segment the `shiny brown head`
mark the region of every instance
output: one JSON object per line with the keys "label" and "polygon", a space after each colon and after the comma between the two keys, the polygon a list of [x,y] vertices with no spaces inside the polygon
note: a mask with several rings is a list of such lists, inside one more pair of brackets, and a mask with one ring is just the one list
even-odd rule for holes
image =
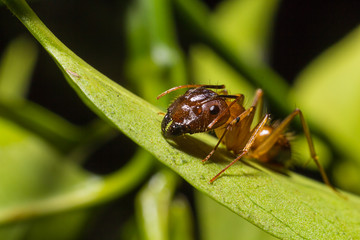
{"label": "shiny brown head", "polygon": [[[203,86],[192,89],[189,89],[185,94],[179,97],[170,105],[164,118],[161,127],[163,134],[168,137],[181,135],[187,133],[195,133],[208,131],[216,128],[226,123],[230,115],[228,110],[228,106],[225,99],[213,91]],[[209,126],[220,114],[222,115],[216,122]]]}

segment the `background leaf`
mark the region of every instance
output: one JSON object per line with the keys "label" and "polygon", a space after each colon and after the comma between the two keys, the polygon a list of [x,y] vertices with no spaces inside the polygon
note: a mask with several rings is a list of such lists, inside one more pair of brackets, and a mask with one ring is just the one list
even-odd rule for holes
{"label": "background leaf", "polygon": [[[360,128],[357,120],[360,116],[360,112],[356,104],[360,101],[358,90],[360,87],[360,72],[358,65],[360,58],[360,28],[358,27],[345,38],[325,52],[310,64],[297,78],[294,94],[295,99],[303,104],[300,105],[307,113],[309,120],[326,134],[333,143],[336,148],[341,154],[344,165],[338,164],[336,170],[338,183],[348,189],[359,192],[358,186],[360,179],[357,173],[360,169],[360,146],[357,137],[360,133]],[[348,170],[352,168],[356,171],[347,171],[347,178],[343,177],[345,173],[344,170]]]}
{"label": "background leaf", "polygon": [[197,191],[195,196],[196,200],[197,211],[199,212],[200,220],[199,218],[201,239],[213,240],[220,239],[227,239],[229,240],[242,238],[241,239],[253,240],[260,239],[266,240],[267,239],[276,239],[276,238],[263,231],[260,230],[248,222],[241,218],[240,218],[235,214],[205,195]]}
{"label": "background leaf", "polygon": [[[0,170],[0,220],[5,212],[11,212],[19,206],[58,194],[62,192],[68,191],[78,184],[79,188],[85,180],[90,177],[90,174],[80,169],[75,165],[63,157],[40,139],[10,122],[1,118],[0,123],[1,134],[0,137],[0,161],[2,166]],[[31,239],[47,239],[43,236],[51,237],[52,236],[57,239],[72,239],[78,236],[79,231],[77,226],[82,226],[85,222],[87,213],[83,211],[80,211],[69,214],[64,214],[51,219],[42,220],[35,222],[24,223],[10,227],[0,227],[0,238],[7,239],[22,239],[26,235]],[[43,228],[47,229],[52,226],[58,226],[57,221],[64,221],[68,228],[66,233],[54,232],[43,235],[39,234],[39,230]],[[21,218],[21,211],[15,211],[12,217],[13,222],[17,218]]]}
{"label": "background leaf", "polygon": [[37,48],[32,40],[22,36],[12,41],[4,53],[1,60],[0,67],[0,97],[2,101],[15,101],[23,98],[27,94],[28,87],[32,73],[37,57]]}
{"label": "background leaf", "polygon": [[168,239],[169,235],[169,213],[171,201],[174,193],[176,182],[176,176],[172,172],[168,171],[162,171],[153,176],[148,183],[143,188],[139,193],[137,197],[137,212],[138,222],[141,234],[143,239],[156,240],[161,240]]}
{"label": "background leaf", "polygon": [[249,0],[228,0],[220,3],[210,18],[211,27],[226,43],[229,46],[241,57],[251,64],[258,64],[263,62],[267,62],[268,54],[268,50],[273,22],[275,13],[279,4],[279,0],[259,0],[255,1]]}

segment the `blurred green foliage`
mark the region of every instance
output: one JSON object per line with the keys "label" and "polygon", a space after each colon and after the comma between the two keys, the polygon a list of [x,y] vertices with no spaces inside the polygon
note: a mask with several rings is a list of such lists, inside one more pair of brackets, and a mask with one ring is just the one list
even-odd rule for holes
{"label": "blurred green foliage", "polygon": [[[346,201],[309,180],[293,175],[289,177],[279,176],[266,170],[262,173],[241,165],[235,166],[228,178],[213,186],[207,184],[208,177],[222,168],[225,163],[201,165],[198,158],[186,153],[191,144],[184,144],[184,152],[173,148],[160,135],[161,116],[157,115],[158,110],[147,102],[166,108],[172,97],[156,102],[156,96],[168,88],[190,82],[212,84],[225,84],[231,93],[242,93],[250,99],[257,87],[263,88],[267,98],[266,110],[285,117],[296,105],[303,110],[312,130],[316,133],[315,144],[321,161],[328,169],[337,186],[359,195],[360,143],[357,139],[360,129],[357,122],[360,112],[357,107],[360,75],[360,30],[356,29],[322,54],[301,71],[292,87],[269,66],[268,60],[275,18],[280,2],[276,0],[224,0],[211,11],[203,2],[188,0],[136,0],[120,5],[124,24],[117,26],[124,34],[125,43],[118,43],[123,50],[124,84],[143,99],[138,98],[111,81],[81,60],[47,30],[22,0],[2,1],[17,16],[54,59],[64,76],[86,105],[99,116],[89,123],[77,125],[29,100],[27,96],[38,54],[38,48],[30,38],[21,36],[10,42],[1,57],[0,71],[0,239],[106,239],[122,238],[127,239],[198,239],[273,239],[267,232],[279,238],[311,238],[336,232],[339,239],[358,235],[359,198],[352,196]],[[139,145],[132,157],[111,156],[127,164],[104,176],[87,170],[83,167],[98,149],[110,144],[117,134],[117,127]],[[98,227],[93,222],[101,211],[116,199],[122,211],[116,233],[107,233],[102,236],[92,236],[88,225]],[[172,172],[157,164],[153,155],[204,193],[179,194],[180,178]],[[293,145],[300,165],[308,160],[308,149],[301,134]],[[206,152],[215,141],[207,136],[183,139],[197,144],[198,151]],[[187,33],[192,40],[186,48],[179,43],[178,36]],[[202,194],[205,193],[236,213],[236,215]],[[336,218],[348,221],[345,227]],[[107,37],[96,34],[106,42]],[[106,160],[98,157],[97,162]],[[263,229],[252,226],[248,221]],[[126,150],[126,146],[116,146]],[[153,154],[143,150],[140,145]],[[301,129],[295,124],[294,129]]]}

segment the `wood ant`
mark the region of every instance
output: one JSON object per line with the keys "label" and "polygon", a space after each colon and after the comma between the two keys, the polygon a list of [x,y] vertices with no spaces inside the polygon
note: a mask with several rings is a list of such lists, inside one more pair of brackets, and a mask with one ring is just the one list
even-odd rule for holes
{"label": "wood ant", "polygon": [[[286,151],[290,151],[290,143],[284,132],[294,117],[298,115],[307,140],[311,156],[318,168],[325,183],[336,192],[338,191],[333,187],[318,160],[308,126],[300,109],[296,109],[281,122],[277,124],[269,124],[269,114],[264,115],[255,127],[251,128],[257,108],[261,108],[263,92],[260,88],[257,90],[253,101],[251,107],[247,109],[243,106],[244,98],[243,94],[228,95],[224,85],[200,85],[194,84],[174,87],[160,94],[157,99],[169,93],[179,89],[190,88],[185,94],[177,98],[169,107],[161,125],[162,134],[166,137],[170,137],[182,135],[190,132],[190,134],[214,130],[216,135],[219,139],[212,151],[202,161],[207,162],[222,142],[230,152],[231,150],[238,156],[229,164],[210,180],[211,184],[225,171],[244,156],[255,159],[263,163],[273,163],[275,158],[282,152]],[[219,93],[209,89],[222,89]]]}

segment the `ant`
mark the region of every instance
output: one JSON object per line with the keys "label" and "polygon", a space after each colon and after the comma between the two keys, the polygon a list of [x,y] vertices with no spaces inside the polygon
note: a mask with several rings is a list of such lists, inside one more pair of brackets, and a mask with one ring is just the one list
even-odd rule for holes
{"label": "ant", "polygon": [[[263,92],[260,88],[257,90],[253,101],[251,107],[247,109],[243,106],[244,98],[243,94],[228,95],[224,85],[206,85],[194,84],[174,87],[160,94],[157,99],[174,91],[185,88],[189,88],[184,95],[179,96],[168,108],[161,125],[162,134],[166,137],[170,137],[182,135],[187,133],[191,134],[213,130],[219,139],[215,146],[202,162],[208,161],[218,147],[220,143],[223,143],[229,151],[233,151],[237,157],[209,181],[212,183],[231,166],[245,156],[251,158],[256,159],[262,163],[274,163],[274,159],[282,152],[290,150],[290,143],[284,132],[294,117],[298,115],[307,140],[311,156],[318,168],[325,183],[336,192],[337,191],[330,182],[323,168],[320,164],[311,137],[310,132],[301,110],[297,108],[281,122],[277,124],[269,124],[270,117],[269,113],[264,115],[255,127],[251,128],[257,108],[261,108]],[[210,89],[220,89],[222,90],[218,93]]]}

